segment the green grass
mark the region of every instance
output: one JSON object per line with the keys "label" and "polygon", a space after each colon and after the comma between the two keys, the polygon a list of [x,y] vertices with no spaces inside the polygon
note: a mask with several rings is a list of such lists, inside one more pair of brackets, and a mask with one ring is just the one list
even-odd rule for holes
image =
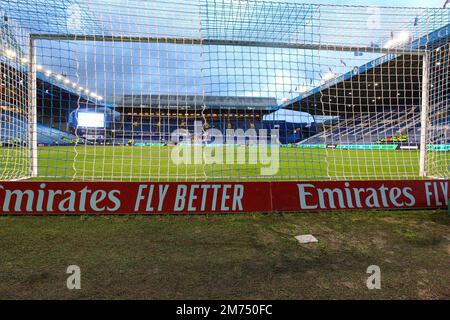
{"label": "green grass", "polygon": [[[420,211],[379,212],[250,215],[188,216],[116,216],[0,217],[0,299],[89,299],[93,298],[152,299],[417,299],[450,299],[450,271],[448,263],[450,255],[450,220],[445,211]],[[70,291],[66,287],[66,267],[73,264],[81,268],[81,290]],[[381,269],[381,290],[368,290],[366,285],[368,265],[378,265]],[[319,239],[317,244],[299,245],[293,236],[309,232]]]}
{"label": "green grass", "polygon": [[[381,150],[375,151],[351,150],[311,149],[280,148],[279,159],[279,168],[275,175],[269,176],[261,176],[261,168],[270,164],[185,164],[177,165],[170,160],[173,147],[169,147],[89,146],[67,147],[39,147],[39,179],[110,180],[183,180],[222,180],[226,179],[247,180],[336,179],[404,179],[417,178],[419,170],[419,151],[391,151]],[[0,150],[0,172],[11,172],[16,173],[21,167],[19,161],[26,162],[28,157],[24,154],[20,155],[6,148]],[[436,168],[437,171],[448,172],[448,164],[445,160],[448,153],[441,152],[438,159],[444,160],[436,162],[443,168]],[[247,148],[247,157],[254,149]]]}

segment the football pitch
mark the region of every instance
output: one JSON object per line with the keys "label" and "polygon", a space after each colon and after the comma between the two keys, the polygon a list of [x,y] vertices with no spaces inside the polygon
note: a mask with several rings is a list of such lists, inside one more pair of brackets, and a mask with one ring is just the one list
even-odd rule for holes
{"label": "football pitch", "polygon": [[[175,146],[91,146],[80,145],[76,146],[64,146],[38,147],[38,179],[55,180],[103,180],[142,181],[147,180],[168,181],[237,180],[303,180],[352,179],[411,179],[419,177],[419,152],[415,150],[394,151],[390,150],[346,150],[289,148],[283,147],[268,151],[269,156],[265,163],[249,163],[250,154],[258,152],[248,147],[235,147],[237,153],[239,148],[246,152],[246,162],[229,164],[225,163],[186,163],[176,164],[172,159]],[[0,172],[18,170],[18,157],[22,161],[27,161],[27,156],[24,151],[18,151],[3,147],[0,151]],[[273,175],[261,175],[261,169],[268,167],[276,162],[277,164]],[[217,154],[223,147],[209,147],[205,149],[215,149],[213,154]],[[279,156],[273,156],[273,152],[277,152]]]}
{"label": "football pitch", "polygon": [[[185,216],[118,216],[0,217],[0,250],[2,254],[0,261],[0,299],[450,299],[448,258],[450,253],[450,220],[445,211],[427,211],[278,214],[248,214]],[[74,264],[81,268],[81,290],[68,290],[66,268]],[[382,277],[380,290],[368,290],[366,283],[368,276],[367,269],[369,265],[379,265]],[[317,236],[318,243],[300,245],[293,236],[305,233]]]}
{"label": "football pitch", "polygon": [[[421,210],[415,210],[338,213],[325,212],[315,213],[240,214],[188,216],[93,216],[81,215],[52,217],[10,216],[0,217],[0,249],[3,253],[0,265],[0,299],[106,299],[111,298],[134,299],[402,299],[448,299],[448,268],[445,260],[450,252],[449,221],[446,211]],[[379,178],[417,177],[419,152],[415,151],[371,151],[283,148],[279,150],[280,169],[277,175],[269,177],[258,176],[261,165],[191,165],[177,166],[171,162],[172,147],[89,146],[39,147],[39,180],[197,180],[208,179],[228,181],[227,176],[237,180],[268,179],[276,180],[291,179]],[[82,289],[71,291],[66,288],[66,267],[74,264],[82,269]],[[379,265],[383,273],[382,290],[368,290],[366,285],[368,265]],[[300,245],[294,237],[300,234],[312,234],[320,240],[316,244]],[[12,154],[9,148],[0,149],[2,170]]]}

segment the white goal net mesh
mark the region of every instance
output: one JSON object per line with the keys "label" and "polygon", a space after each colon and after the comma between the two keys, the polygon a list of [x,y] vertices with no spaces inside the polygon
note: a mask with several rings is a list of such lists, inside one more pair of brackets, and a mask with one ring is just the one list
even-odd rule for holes
{"label": "white goal net mesh", "polygon": [[450,12],[445,9],[401,8],[319,5],[262,1],[196,0],[113,1],[109,0],[0,0],[1,45],[0,180],[20,179],[198,181],[213,180],[392,179],[411,179],[427,177],[449,178],[450,122],[448,104]]}

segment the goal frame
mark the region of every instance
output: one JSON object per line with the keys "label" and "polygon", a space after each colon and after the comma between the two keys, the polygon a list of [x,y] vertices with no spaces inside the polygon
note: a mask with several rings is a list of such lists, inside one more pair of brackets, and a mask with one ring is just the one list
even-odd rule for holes
{"label": "goal frame", "polygon": [[29,34],[29,73],[28,78],[30,84],[28,94],[30,101],[28,110],[29,146],[30,159],[29,172],[30,177],[38,177],[37,123],[37,105],[36,62],[35,41],[43,40],[62,41],[84,41],[93,42],[97,41],[112,42],[117,41],[124,42],[147,43],[164,43],[198,45],[232,46],[253,47],[279,48],[290,49],[300,49],[320,51],[334,51],[391,54],[416,55],[423,58],[422,69],[422,95],[420,121],[421,125],[420,129],[419,164],[419,177],[423,178],[427,178],[427,130],[429,103],[429,65],[430,55],[428,51],[419,49],[415,50],[390,49],[374,47],[364,47],[333,45],[328,45],[301,43],[277,42],[247,41],[243,41],[212,39],[184,38],[164,37],[165,38],[153,37],[115,36],[65,34]]}

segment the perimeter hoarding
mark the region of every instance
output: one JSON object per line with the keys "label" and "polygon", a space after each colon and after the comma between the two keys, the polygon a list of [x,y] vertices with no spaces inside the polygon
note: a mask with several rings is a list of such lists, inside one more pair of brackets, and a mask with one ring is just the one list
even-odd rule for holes
{"label": "perimeter hoarding", "polygon": [[297,212],[327,210],[364,210],[387,209],[430,209],[447,208],[450,195],[449,180],[432,180],[388,181],[377,180],[373,181],[300,181],[278,182],[250,182],[188,183],[170,182],[166,183],[138,182],[0,182],[0,214],[181,214],[275,212]]}

